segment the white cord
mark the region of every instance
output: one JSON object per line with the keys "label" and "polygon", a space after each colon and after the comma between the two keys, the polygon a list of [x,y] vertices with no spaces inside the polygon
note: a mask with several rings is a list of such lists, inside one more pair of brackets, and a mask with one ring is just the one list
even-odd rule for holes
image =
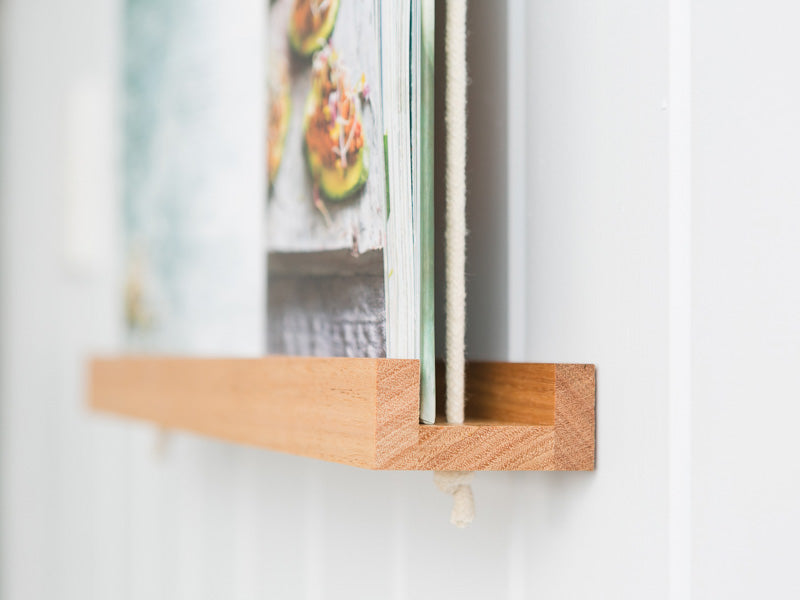
{"label": "white cord", "polygon": [[167,458],[172,437],[173,437],[172,430],[162,425],[157,427],[153,444],[153,453],[157,460],[163,462]]}
{"label": "white cord", "polygon": [[451,471],[440,471],[434,473],[434,482],[441,491],[453,495],[453,505],[450,522],[460,528],[464,528],[474,520],[474,502],[473,493],[470,484],[474,476],[473,472]]}
{"label": "white cord", "polygon": [[446,56],[446,129],[447,133],[446,194],[446,383],[447,390],[446,405],[447,421],[451,423],[464,423],[465,307],[465,287],[466,187],[465,180],[466,158],[466,87],[467,81],[466,58],[466,0],[448,0],[445,42]]}
{"label": "white cord", "polygon": [[[466,99],[467,77],[466,52],[466,24],[467,0],[448,0],[445,39],[446,63],[446,127],[447,133],[446,198],[446,416],[448,423],[464,423],[465,329],[466,311],[465,272],[466,250]],[[434,480],[439,489],[453,496],[452,524],[463,528],[474,520],[474,500],[470,483],[473,477],[471,472],[445,471],[434,473]]]}

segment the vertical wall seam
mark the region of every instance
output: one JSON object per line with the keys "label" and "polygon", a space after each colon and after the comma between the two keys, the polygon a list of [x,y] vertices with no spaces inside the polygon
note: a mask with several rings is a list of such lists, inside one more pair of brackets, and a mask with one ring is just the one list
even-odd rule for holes
{"label": "vertical wall seam", "polygon": [[[507,358],[511,361],[527,361],[527,245],[526,239],[528,190],[527,171],[528,150],[527,143],[528,80],[527,61],[528,48],[527,15],[528,0],[507,0],[506,5],[506,74],[507,96],[506,130],[507,142],[507,270]],[[508,600],[520,600],[527,597],[529,515],[523,509],[524,504],[518,500],[525,494],[526,482],[524,478],[512,473],[511,486],[517,500],[514,507],[508,552]]]}
{"label": "vertical wall seam", "polygon": [[671,600],[691,598],[692,535],[691,522],[692,497],[691,492],[692,469],[691,454],[691,356],[692,352],[691,327],[691,215],[692,207],[691,184],[691,0],[669,0],[669,94],[668,103],[669,135],[669,395],[669,453],[669,596]]}
{"label": "vertical wall seam", "polygon": [[527,0],[507,0],[507,48],[506,52],[507,68],[506,77],[508,93],[507,98],[506,130],[507,136],[507,250],[508,288],[507,309],[508,361],[526,361],[527,268],[527,247],[526,240],[528,191],[527,186],[527,124],[526,117],[528,109],[527,84],[529,75],[526,68],[527,48]]}

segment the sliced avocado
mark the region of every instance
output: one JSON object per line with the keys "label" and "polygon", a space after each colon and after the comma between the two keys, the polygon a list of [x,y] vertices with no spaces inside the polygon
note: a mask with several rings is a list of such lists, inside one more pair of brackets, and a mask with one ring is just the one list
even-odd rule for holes
{"label": "sliced avocado", "polygon": [[294,19],[290,18],[289,23],[288,32],[290,44],[293,50],[301,56],[306,57],[311,56],[315,52],[321,49],[330,37],[333,31],[336,22],[340,0],[331,0],[331,4],[328,10],[324,21],[317,30],[310,32],[304,36],[299,33],[295,28],[294,23]]}
{"label": "sliced avocado", "polygon": [[282,158],[291,115],[291,98],[288,89],[282,94],[282,101],[285,107],[282,117],[279,129],[278,139],[271,142],[275,145],[268,149],[268,182],[270,186],[273,184],[278,172],[280,166],[282,162]]}
{"label": "sliced avocado", "polygon": [[362,147],[358,153],[356,162],[347,167],[344,171],[334,167],[323,167],[317,157],[309,151],[305,145],[307,163],[312,179],[318,182],[322,193],[330,201],[343,201],[361,189],[366,183],[368,176],[368,154],[366,146]]}
{"label": "sliced avocado", "polygon": [[331,201],[341,201],[355,193],[365,185],[368,177],[368,162],[367,149],[365,145],[359,150],[357,161],[343,170],[336,168],[321,168],[319,182],[322,193]]}

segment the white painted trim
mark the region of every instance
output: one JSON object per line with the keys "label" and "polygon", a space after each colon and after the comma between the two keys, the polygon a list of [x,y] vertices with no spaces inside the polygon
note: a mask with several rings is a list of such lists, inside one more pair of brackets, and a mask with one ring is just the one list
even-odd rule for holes
{"label": "white painted trim", "polygon": [[692,390],[691,367],[692,344],[691,333],[691,223],[692,201],[691,172],[691,0],[669,0],[669,96],[668,101],[669,135],[669,463],[669,596],[671,600],[691,598],[692,531],[691,526],[692,491],[691,434],[691,398]]}
{"label": "white painted trim", "polygon": [[526,240],[528,191],[526,174],[527,164],[527,87],[528,77],[526,60],[527,54],[527,0],[507,0],[507,162],[508,166],[507,179],[507,252],[508,288],[507,307],[508,359],[514,361],[526,361],[527,259],[527,244]]}
{"label": "white painted trim", "polygon": [[[528,189],[527,172],[528,164],[527,127],[528,99],[527,88],[529,77],[527,66],[528,45],[527,38],[528,0],[507,0],[506,11],[507,117],[507,247],[507,359],[511,361],[527,361],[527,298],[528,246],[526,238]],[[509,600],[521,600],[529,596],[527,581],[529,570],[528,532],[531,525],[528,512],[531,508],[514,501],[513,506],[515,527],[511,530],[507,557]],[[511,473],[511,486],[517,499],[524,497],[526,488],[524,480]]]}

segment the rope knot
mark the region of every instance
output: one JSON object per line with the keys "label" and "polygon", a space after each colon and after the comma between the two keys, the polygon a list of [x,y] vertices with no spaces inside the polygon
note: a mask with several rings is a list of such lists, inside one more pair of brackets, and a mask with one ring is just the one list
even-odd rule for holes
{"label": "rope knot", "polygon": [[437,487],[443,492],[453,496],[453,507],[450,520],[452,524],[460,528],[464,528],[474,520],[474,500],[471,485],[474,476],[473,472],[453,471],[439,471],[434,473],[434,481]]}

